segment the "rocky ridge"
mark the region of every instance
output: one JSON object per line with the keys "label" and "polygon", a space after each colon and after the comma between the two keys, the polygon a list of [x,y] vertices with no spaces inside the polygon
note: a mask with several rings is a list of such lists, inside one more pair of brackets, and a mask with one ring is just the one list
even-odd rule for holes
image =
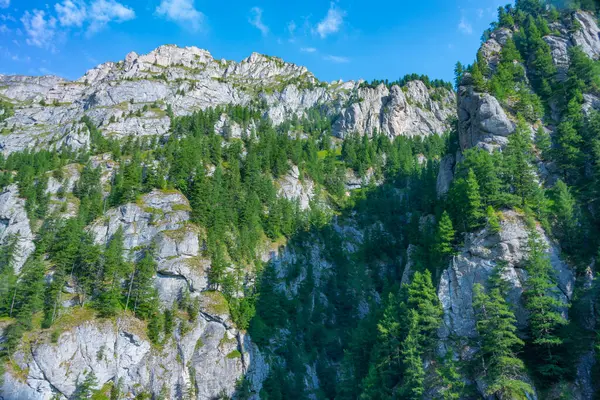
{"label": "rocky ridge", "polygon": [[[240,62],[214,59],[207,51],[194,47],[182,48],[166,44],[145,55],[130,53],[120,62],[108,62],[97,66],[74,82],[53,76],[32,77],[0,75],[0,98],[13,104],[14,114],[4,120],[1,126],[0,150],[5,154],[41,146],[60,148],[64,146],[76,149],[89,147],[89,133],[85,125],[79,122],[84,115],[88,115],[105,136],[117,138],[167,135],[171,122],[166,112],[168,104],[175,116],[190,114],[195,110],[229,104],[249,106],[261,104],[265,112],[276,125],[295,115],[300,117],[311,107],[326,107],[332,115],[340,115],[334,134],[341,137],[352,132],[371,132],[376,129],[391,136],[443,133],[448,127],[447,119],[454,111],[454,95],[446,89],[427,88],[422,82],[411,82],[402,88],[395,86],[389,89],[383,85],[373,88],[361,88],[361,82],[319,82],[306,68],[285,62],[279,58],[266,56],[255,53]],[[242,134],[233,128],[232,135]]]}

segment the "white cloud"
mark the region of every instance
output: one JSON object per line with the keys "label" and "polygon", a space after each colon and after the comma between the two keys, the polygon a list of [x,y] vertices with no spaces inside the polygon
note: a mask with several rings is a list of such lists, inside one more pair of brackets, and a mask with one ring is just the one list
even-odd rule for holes
{"label": "white cloud", "polygon": [[12,15],[8,14],[9,15],[0,14],[0,20],[5,21],[17,22],[16,21],[16,20]]}
{"label": "white cloud", "polygon": [[162,0],[160,4],[155,10],[156,14],[177,23],[186,28],[192,31],[196,31],[201,28],[205,18],[204,14],[194,7],[194,0]]}
{"label": "white cloud", "polygon": [[55,4],[55,9],[57,13],[59,22],[63,26],[74,26],[81,27],[87,17],[87,8],[85,3],[78,1],[64,0],[62,4],[60,3]]}
{"label": "white cloud", "polygon": [[301,52],[309,53],[313,53],[317,51],[317,49],[313,47],[305,47],[300,49]]}
{"label": "white cloud", "polygon": [[478,9],[477,10],[477,16],[478,18],[482,18],[484,14],[484,10],[480,8]]}
{"label": "white cloud", "polygon": [[293,36],[295,33],[297,26],[295,22],[293,20],[288,23],[287,28],[290,35]]}
{"label": "white cloud", "polygon": [[5,24],[0,24],[0,34],[10,33],[11,31],[11,29]]}
{"label": "white cloud", "polygon": [[53,49],[53,39],[55,35],[56,21],[55,17],[51,17],[46,18],[46,13],[42,10],[33,10],[33,12],[26,11],[21,19],[24,27],[27,38],[26,39],[26,43],[30,45],[42,48],[49,48]]}
{"label": "white cloud", "polygon": [[265,36],[269,33],[269,27],[264,24],[262,20],[262,15],[263,11],[261,8],[257,7],[253,7],[250,11],[249,23],[261,31],[262,35]]}
{"label": "white cloud", "polygon": [[8,8],[10,5],[10,0],[0,0],[0,8]]}
{"label": "white cloud", "polygon": [[330,61],[336,63],[347,63],[351,60],[349,58],[340,56],[328,55],[324,57],[325,60]]}
{"label": "white cloud", "polygon": [[322,21],[318,23],[316,31],[322,39],[333,33],[338,32],[340,28],[343,23],[343,20],[346,14],[344,11],[337,8],[334,3],[331,3],[328,12],[326,16]]}
{"label": "white cloud", "polygon": [[473,31],[472,26],[466,19],[465,17],[462,17],[458,25],[458,28],[462,33],[470,35]]}
{"label": "white cloud", "polygon": [[94,33],[102,29],[108,22],[116,22],[121,23],[135,18],[135,14],[134,10],[124,5],[113,0],[95,0],[91,5],[89,14],[91,21],[88,31],[89,34]]}

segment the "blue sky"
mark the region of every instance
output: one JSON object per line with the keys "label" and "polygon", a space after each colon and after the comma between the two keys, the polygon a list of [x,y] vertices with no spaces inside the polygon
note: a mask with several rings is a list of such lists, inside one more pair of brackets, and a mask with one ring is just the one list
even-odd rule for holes
{"label": "blue sky", "polygon": [[307,67],[321,80],[352,79],[394,79],[412,72],[428,74],[432,78],[452,79],[455,61],[470,63],[480,43],[481,32],[495,19],[497,7],[509,0],[421,0],[417,1],[389,0],[372,1],[356,0],[325,1],[220,0],[0,0],[0,73],[37,75],[54,74],[71,79],[79,78],[88,69],[102,62],[122,60],[129,51],[146,53],[162,44],[192,45],[209,50],[215,58],[241,60],[254,51],[279,57]]}

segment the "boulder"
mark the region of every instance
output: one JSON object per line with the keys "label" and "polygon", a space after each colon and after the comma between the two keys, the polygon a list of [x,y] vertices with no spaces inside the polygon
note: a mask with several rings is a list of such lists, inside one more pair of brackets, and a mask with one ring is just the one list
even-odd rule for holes
{"label": "boulder", "polygon": [[487,93],[477,93],[471,85],[464,85],[459,88],[458,101],[458,120],[459,139],[461,150],[465,150],[474,147],[480,147],[490,151],[503,146],[507,143],[507,138],[515,129],[515,125],[509,118],[495,97]]}

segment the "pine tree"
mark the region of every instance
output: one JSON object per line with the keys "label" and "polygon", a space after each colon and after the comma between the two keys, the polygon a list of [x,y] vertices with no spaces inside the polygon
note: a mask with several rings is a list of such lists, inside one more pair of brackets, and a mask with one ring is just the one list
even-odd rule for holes
{"label": "pine tree", "polygon": [[462,177],[466,175],[471,168],[475,174],[479,188],[479,192],[481,196],[481,202],[485,205],[497,205],[500,201],[500,195],[502,187],[502,183],[499,176],[500,162],[498,153],[492,154],[480,148],[474,148],[463,151],[463,160],[458,166],[456,175]]}
{"label": "pine tree", "polygon": [[487,83],[483,71],[484,67],[482,66],[480,62],[476,61],[471,65],[471,77],[473,81],[473,85],[475,89],[479,92],[487,92]]}
{"label": "pine tree", "polygon": [[455,87],[457,90],[459,86],[462,81],[464,75],[465,69],[461,62],[459,61],[458,61],[455,66],[454,70],[455,78]]}
{"label": "pine tree", "polygon": [[530,313],[529,325],[532,344],[540,350],[536,354],[541,358],[537,364],[537,370],[540,375],[549,379],[560,377],[564,372],[559,351],[563,341],[558,332],[559,328],[567,323],[560,310],[566,305],[558,299],[556,285],[553,280],[553,271],[548,254],[546,252],[546,246],[538,232],[532,229],[529,235],[529,252],[525,269],[529,275],[525,285],[525,307]]}
{"label": "pine tree", "polygon": [[396,297],[390,293],[388,297],[387,304],[382,317],[377,326],[379,342],[377,358],[379,367],[377,369],[378,380],[383,387],[378,390],[384,389],[384,393],[391,393],[391,391],[396,384],[401,368],[400,344],[402,339],[402,335],[399,317],[399,309],[400,305]]}
{"label": "pine tree", "polygon": [[487,226],[490,232],[495,233],[501,232],[500,231],[501,227],[498,215],[492,206],[488,206],[486,210],[487,224]]}
{"label": "pine tree", "polygon": [[449,195],[450,205],[456,220],[459,222],[459,226],[463,232],[471,231],[480,227],[483,217],[483,207],[479,190],[479,186],[473,170],[469,169],[466,177],[456,179],[451,186]]}
{"label": "pine tree", "polygon": [[[446,260],[455,253],[453,245],[455,238],[455,233],[452,222],[448,213],[444,211],[438,223],[435,240],[435,252],[437,256],[437,260],[440,265],[441,268]],[[437,275],[437,268],[436,273]]]}
{"label": "pine tree", "polygon": [[156,264],[152,256],[151,251],[146,250],[141,260],[136,263],[134,272],[132,274],[129,292],[126,303],[133,303],[131,308],[137,317],[147,319],[153,317],[156,313],[158,309],[158,299],[156,291],[153,285],[153,278],[156,271]]}
{"label": "pine tree", "polygon": [[531,386],[522,380],[525,372],[523,363],[516,355],[516,351],[525,344],[516,336],[516,319],[498,289],[492,289],[489,295],[484,292],[483,288],[479,283],[473,286],[473,304],[477,321],[476,325],[479,336],[480,348],[479,353],[480,369],[487,384],[486,395],[490,396],[497,395],[501,398],[524,398],[526,394],[533,393]]}
{"label": "pine tree", "polygon": [[521,201],[521,205],[525,205],[526,201],[534,194],[537,188],[534,166],[532,165],[533,157],[532,147],[529,129],[524,119],[520,117],[517,124],[515,132],[508,137],[508,144],[504,152],[504,165],[507,182]]}
{"label": "pine tree", "polygon": [[124,248],[123,247],[123,229],[119,227],[108,243],[104,255],[104,260],[101,281],[99,285],[99,295],[96,303],[96,307],[100,312],[101,315],[106,317],[115,315],[121,307],[122,285],[122,280],[126,278],[128,274],[128,265],[124,262],[123,257]]}
{"label": "pine tree", "polygon": [[554,195],[554,201],[552,209],[555,220],[555,227],[554,232],[561,242],[564,251],[571,254],[575,254],[578,243],[578,230],[577,228],[579,224],[577,212],[577,203],[568,186],[563,181],[559,179],[556,183],[553,189]]}
{"label": "pine tree", "polygon": [[402,384],[399,391],[403,398],[414,400],[422,399],[424,391],[425,372],[423,368],[422,351],[420,343],[420,325],[419,321],[421,318],[416,310],[410,310],[408,318],[409,320],[409,326],[408,333],[401,346],[401,353],[403,368]]}
{"label": "pine tree", "polygon": [[468,230],[472,230],[477,228],[481,225],[481,221],[483,216],[481,199],[478,182],[472,169],[470,169],[467,176],[465,183],[467,206],[465,218]]}
{"label": "pine tree", "polygon": [[412,310],[415,310],[418,314],[419,341],[424,348],[428,347],[433,341],[440,325],[443,312],[434,286],[432,282],[431,274],[428,270],[423,273],[415,272],[412,281],[407,288],[407,307]]}
{"label": "pine tree", "polygon": [[11,316],[11,312],[16,294],[17,288],[17,277],[15,273],[14,263],[15,257],[19,251],[19,234],[14,235],[9,235],[5,240],[5,244],[0,247],[0,315]]}
{"label": "pine tree", "polygon": [[535,141],[536,147],[539,152],[542,159],[548,161],[551,156],[551,144],[552,146],[551,139],[549,133],[545,130],[543,126],[540,126],[536,132]]}
{"label": "pine tree", "polygon": [[92,396],[98,385],[98,381],[94,372],[90,370],[85,376],[83,382],[79,383],[77,387],[73,398],[76,400],[87,400],[92,399]]}
{"label": "pine tree", "polygon": [[445,357],[438,359],[435,370],[437,377],[436,383],[440,388],[439,392],[435,398],[441,400],[458,400],[465,394],[466,384],[459,369],[459,365],[460,361],[454,361],[452,351],[447,351]]}

